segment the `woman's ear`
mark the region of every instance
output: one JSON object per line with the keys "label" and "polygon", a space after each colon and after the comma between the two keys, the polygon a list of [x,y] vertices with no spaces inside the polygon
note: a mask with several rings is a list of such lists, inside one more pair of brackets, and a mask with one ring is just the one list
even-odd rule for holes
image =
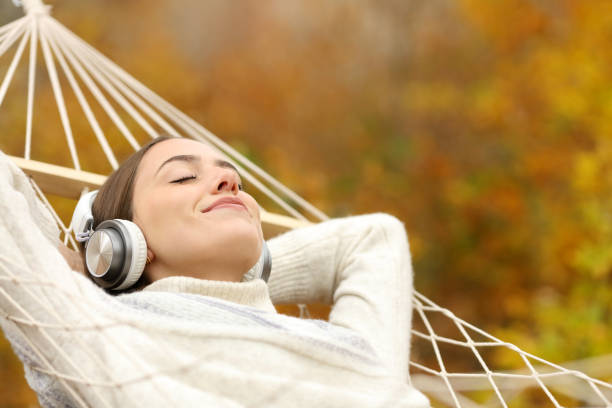
{"label": "woman's ear", "polygon": [[147,252],[146,265],[152,263],[155,258],[155,256],[152,250],[148,248],[147,247]]}

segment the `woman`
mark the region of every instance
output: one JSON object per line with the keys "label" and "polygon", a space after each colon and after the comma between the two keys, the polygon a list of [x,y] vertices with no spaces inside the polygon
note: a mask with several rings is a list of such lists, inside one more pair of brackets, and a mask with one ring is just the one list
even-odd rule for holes
{"label": "woman", "polygon": [[[94,225],[115,217],[134,221],[145,237],[148,262],[138,286],[144,289],[112,297],[71,270],[55,249],[57,239],[48,215],[41,210],[25,182],[22,174],[2,157],[2,169],[10,175],[1,178],[0,195],[5,214],[0,234],[9,241],[0,254],[3,276],[15,275],[8,265],[47,283],[37,285],[11,284],[10,279],[0,279],[1,288],[14,295],[36,324],[21,334],[15,322],[3,321],[3,328],[25,365],[29,384],[37,391],[42,405],[176,406],[383,407],[428,407],[427,399],[408,384],[408,368],[412,281],[409,251],[403,225],[393,217],[382,214],[337,219],[286,233],[267,242],[272,256],[272,269],[268,283],[247,273],[261,257],[263,241],[258,207],[254,199],[242,189],[239,176],[220,154],[204,144],[187,139],[159,138],[148,144],[124,163],[103,185],[93,205]],[[321,302],[333,305],[328,322],[293,318],[276,313],[272,303],[304,303]],[[2,299],[0,305],[9,316],[18,310]],[[50,304],[57,313],[41,310],[41,298]]]}
{"label": "woman", "polygon": [[[116,219],[129,220],[138,225],[146,238],[147,248],[147,263],[146,272],[136,287],[170,276],[185,276],[218,281],[240,281],[245,273],[258,260],[262,250],[263,238],[258,204],[243,188],[236,168],[216,151],[204,144],[192,140],[167,137],[160,137],[151,141],[132,156],[110,176],[97,195],[92,207],[94,230],[102,221]],[[194,268],[196,264],[204,267]]]}

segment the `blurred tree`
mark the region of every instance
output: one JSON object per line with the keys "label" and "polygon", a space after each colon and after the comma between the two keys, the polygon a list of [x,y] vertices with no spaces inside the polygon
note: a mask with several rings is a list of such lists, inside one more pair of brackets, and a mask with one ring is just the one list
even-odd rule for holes
{"label": "blurred tree", "polygon": [[[436,302],[455,311],[457,315],[549,360],[562,361],[612,352],[612,222],[612,138],[612,52],[608,46],[612,32],[612,4],[605,2],[488,0],[334,1],[283,2],[165,1],[53,0],[54,16],[176,106],[223,138],[331,216],[384,210],[405,221],[410,237],[418,289]],[[66,148],[55,141],[64,140],[53,106],[51,90],[43,81],[37,87],[37,155],[67,162]],[[0,113],[0,130],[18,136],[25,126],[25,98],[12,86]],[[99,148],[92,144],[84,158],[84,167],[103,174],[111,170],[99,160]],[[106,122],[110,140],[117,142],[120,159],[130,153],[130,148]],[[18,155],[23,146],[2,137],[0,148]],[[75,113],[75,126],[83,133],[92,131]],[[15,83],[28,80],[23,63]],[[511,367],[510,357],[500,352],[498,362]],[[66,219],[72,209],[68,202],[59,206]],[[6,55],[0,61],[1,73],[8,64]],[[73,114],[79,108],[69,101]]]}

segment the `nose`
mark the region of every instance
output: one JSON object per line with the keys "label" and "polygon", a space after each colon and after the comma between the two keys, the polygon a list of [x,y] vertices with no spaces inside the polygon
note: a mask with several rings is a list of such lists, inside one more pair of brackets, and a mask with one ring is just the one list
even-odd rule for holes
{"label": "nose", "polygon": [[216,193],[227,192],[231,193],[235,195],[240,191],[240,181],[238,175],[232,170],[223,168],[218,170],[219,172],[217,180],[215,184],[216,186]]}

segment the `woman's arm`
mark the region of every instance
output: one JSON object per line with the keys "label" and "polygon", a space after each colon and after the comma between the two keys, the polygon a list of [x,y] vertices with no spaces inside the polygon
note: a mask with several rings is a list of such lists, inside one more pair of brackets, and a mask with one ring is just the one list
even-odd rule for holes
{"label": "woman's arm", "polygon": [[[5,318],[0,319],[0,324],[11,344],[25,365],[29,383],[43,399],[51,395],[59,405],[87,405],[83,401],[101,396],[106,399],[99,389],[88,387],[69,378],[95,378],[100,369],[92,364],[94,353],[103,353],[97,338],[104,338],[102,331],[96,332],[83,327],[98,325],[102,327],[108,323],[108,303],[104,301],[107,296],[87,279],[72,270],[58,249],[63,247],[59,239],[59,231],[49,212],[38,199],[27,177],[0,151],[0,310]],[[57,393],[55,387],[59,383],[65,393]],[[37,369],[56,374],[42,375]]]}
{"label": "woman's arm", "polygon": [[67,246],[60,242],[58,246],[58,249],[61,254],[70,268],[74,271],[85,275],[83,262],[82,257],[80,253],[69,248]]}
{"label": "woman's arm", "polygon": [[393,375],[407,381],[408,374],[409,338],[411,321],[412,283],[412,269],[406,233],[402,223],[394,217],[384,214],[374,214],[328,221],[314,226],[292,231],[268,241],[274,263],[269,283],[271,296],[274,303],[306,303],[319,302],[331,304],[330,323],[352,329],[369,341]]}

